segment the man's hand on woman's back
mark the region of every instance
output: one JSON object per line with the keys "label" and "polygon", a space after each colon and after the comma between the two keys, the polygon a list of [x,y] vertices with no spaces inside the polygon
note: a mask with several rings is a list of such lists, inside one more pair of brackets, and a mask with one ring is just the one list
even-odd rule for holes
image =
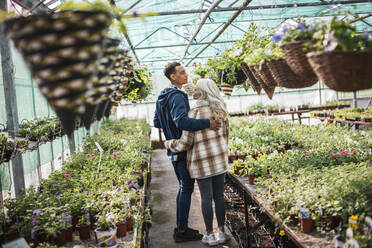
{"label": "man's hand on woman's back", "polygon": [[215,131],[217,131],[221,126],[221,122],[217,121],[212,117],[209,118],[210,124],[210,128]]}

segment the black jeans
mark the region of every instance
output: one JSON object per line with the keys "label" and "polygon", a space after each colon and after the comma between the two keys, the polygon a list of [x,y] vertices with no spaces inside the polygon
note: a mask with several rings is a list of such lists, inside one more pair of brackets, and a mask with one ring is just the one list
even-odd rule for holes
{"label": "black jeans", "polygon": [[198,184],[201,196],[201,204],[202,212],[207,232],[213,232],[213,215],[212,198],[215,203],[215,209],[218,226],[224,226],[225,220],[225,214],[224,191],[224,187],[225,173],[211,177],[203,179],[197,179]]}
{"label": "black jeans", "polygon": [[176,200],[177,200],[177,225],[179,229],[183,231],[187,229],[188,225],[188,220],[190,208],[191,200],[191,196],[194,190],[195,179],[191,179],[187,167],[186,160],[181,160],[179,161],[172,161],[175,173],[179,182],[179,189]]}

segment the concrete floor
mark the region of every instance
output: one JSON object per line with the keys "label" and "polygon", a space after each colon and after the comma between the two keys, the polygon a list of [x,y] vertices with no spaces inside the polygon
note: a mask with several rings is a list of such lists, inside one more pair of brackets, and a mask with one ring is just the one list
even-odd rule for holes
{"label": "concrete floor", "polygon": [[[178,182],[171,163],[167,158],[165,150],[154,150],[152,157],[152,177],[150,189],[151,189],[151,205],[153,213],[153,224],[149,232],[149,246],[152,248],[192,248],[207,247],[199,241],[180,243],[175,243],[172,236],[176,221],[176,196],[178,192]],[[200,207],[200,195],[197,184],[195,182],[195,189],[192,198],[191,208],[189,218],[189,227],[199,230],[200,233],[205,233],[205,227]],[[230,234],[231,240],[225,244],[216,247],[232,247],[239,247],[234,239]],[[214,219],[214,228],[217,228],[216,219]],[[226,230],[228,232],[227,227]]]}

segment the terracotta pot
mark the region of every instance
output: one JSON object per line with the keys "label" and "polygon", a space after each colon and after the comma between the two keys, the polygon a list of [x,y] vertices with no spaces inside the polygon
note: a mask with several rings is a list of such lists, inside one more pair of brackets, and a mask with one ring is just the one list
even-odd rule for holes
{"label": "terracotta pot", "polygon": [[133,224],[132,217],[127,218],[127,222],[126,220],[127,226],[127,231],[132,231],[133,229]]}
{"label": "terracotta pot", "polygon": [[86,240],[90,239],[90,225],[86,226],[79,226],[77,227],[78,229],[80,240]]}
{"label": "terracotta pot", "polygon": [[237,155],[238,159],[240,159],[244,160],[246,157],[246,155],[238,155],[238,157]]}
{"label": "terracotta pot", "polygon": [[124,223],[120,223],[116,225],[117,229],[117,236],[118,238],[123,237],[125,237],[127,232],[127,222],[122,222]]}
{"label": "terracotta pot", "polygon": [[254,182],[255,176],[251,175],[248,175],[249,183],[250,185],[254,185]]}
{"label": "terracotta pot", "polygon": [[64,246],[66,243],[66,230],[63,231],[57,235],[58,236],[54,238],[53,243],[54,243],[58,246]]}
{"label": "terracotta pot", "polygon": [[77,227],[78,222],[78,218],[76,217],[77,218],[73,218],[72,221],[72,228],[73,230],[77,230],[76,225]]}
{"label": "terracotta pot", "polygon": [[72,227],[68,229],[67,229],[65,233],[65,236],[66,242],[72,242],[73,240],[73,229]]}
{"label": "terracotta pot", "polygon": [[311,233],[313,231],[314,227],[314,220],[310,219],[300,219],[301,227],[301,231],[304,233]]}

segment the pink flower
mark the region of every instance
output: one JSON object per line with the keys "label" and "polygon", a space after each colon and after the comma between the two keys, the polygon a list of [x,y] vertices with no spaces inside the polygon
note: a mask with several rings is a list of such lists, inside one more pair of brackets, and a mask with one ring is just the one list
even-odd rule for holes
{"label": "pink flower", "polygon": [[330,152],[330,153],[334,151],[331,149],[327,151]]}
{"label": "pink flower", "polygon": [[332,154],[333,158],[337,159],[337,154],[333,154],[333,156]]}
{"label": "pink flower", "polygon": [[345,151],[343,154],[345,156],[349,156],[350,154],[349,153]]}
{"label": "pink flower", "polygon": [[305,158],[305,160],[309,159],[309,156],[305,156],[304,160]]}
{"label": "pink flower", "polygon": [[94,154],[89,154],[88,157],[92,159],[93,157],[94,159]]}
{"label": "pink flower", "polygon": [[115,131],[114,134],[115,135],[119,134],[119,132],[117,131]]}
{"label": "pink flower", "polygon": [[357,149],[354,148],[350,148],[350,151],[353,152]]}
{"label": "pink flower", "polygon": [[285,158],[285,160],[288,160],[288,158]]}
{"label": "pink flower", "polygon": [[344,151],[345,150],[341,148],[340,150],[339,148],[339,152],[343,153]]}
{"label": "pink flower", "polygon": [[70,177],[70,174],[66,173],[65,175],[64,173],[64,178],[66,178]]}

